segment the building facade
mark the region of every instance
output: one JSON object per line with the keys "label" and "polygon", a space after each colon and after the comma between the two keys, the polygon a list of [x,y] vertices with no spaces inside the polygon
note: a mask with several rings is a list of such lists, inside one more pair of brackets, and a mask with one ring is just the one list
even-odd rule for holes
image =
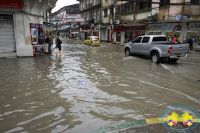
{"label": "building facade", "polygon": [[0,31],[1,29],[0,38],[0,58],[9,57],[33,56],[33,37],[31,33],[31,24],[35,24],[35,30],[33,30],[33,32],[37,38],[39,40],[34,40],[38,43],[37,44],[41,43],[41,39],[44,39],[39,33],[43,34],[41,30],[43,25],[44,17],[49,10],[53,8],[57,0],[51,0],[51,3],[47,0],[16,0],[11,2],[1,1],[0,4]]}
{"label": "building facade", "polygon": [[79,26],[82,21],[83,23],[83,20],[80,14],[79,13],[79,4],[75,4],[67,6],[64,7],[52,14],[52,21],[56,21],[57,19],[58,23],[53,27],[54,32],[60,31],[61,32],[61,36],[64,38],[64,37],[68,37],[69,33],[70,35],[76,38],[80,38],[80,33]]}
{"label": "building facade", "polygon": [[86,39],[88,35],[89,36],[93,36],[91,35],[98,36],[100,37],[99,30],[99,25],[101,25],[101,1],[99,0],[76,0],[79,1],[79,6],[81,15],[84,20],[85,21],[81,23],[80,27],[81,35],[81,39]]}
{"label": "building facade", "polygon": [[131,40],[141,35],[165,35],[173,37],[175,35],[180,36],[183,43],[190,36],[194,36],[196,41],[196,42],[200,42],[199,37],[200,39],[199,32],[199,20],[200,14],[198,11],[200,7],[199,1],[193,0],[143,0],[129,1],[121,0],[117,1],[113,0],[101,0],[102,25],[106,26],[105,30],[100,30],[100,35],[102,35],[102,40],[118,43],[128,42],[126,41]]}

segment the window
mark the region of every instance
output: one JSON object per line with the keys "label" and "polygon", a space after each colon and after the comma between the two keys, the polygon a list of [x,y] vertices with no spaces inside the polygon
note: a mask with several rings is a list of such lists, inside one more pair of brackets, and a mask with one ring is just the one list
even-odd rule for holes
{"label": "window", "polygon": [[107,17],[107,9],[105,9],[104,12],[104,17]]}
{"label": "window", "polygon": [[97,41],[100,39],[97,37],[92,37],[92,40]]}
{"label": "window", "polygon": [[120,6],[116,6],[116,15],[120,15]]}
{"label": "window", "polygon": [[148,43],[150,38],[151,37],[144,37],[142,41],[142,43]]}
{"label": "window", "polygon": [[200,0],[191,0],[190,3],[191,4],[200,4]]}
{"label": "window", "polygon": [[140,43],[142,38],[143,37],[138,37],[135,41],[134,39],[134,43]]}
{"label": "window", "polygon": [[110,14],[112,17],[113,13],[113,8],[110,8]]}
{"label": "window", "polygon": [[169,6],[170,2],[170,0],[160,0],[160,4],[161,2],[160,7],[164,7]]}
{"label": "window", "polygon": [[134,3],[132,2],[125,4],[122,5],[122,13],[133,11]]}
{"label": "window", "polygon": [[153,37],[153,42],[163,41],[167,41],[167,37]]}
{"label": "window", "polygon": [[141,2],[137,2],[136,5],[136,10],[142,10],[151,8],[151,6],[152,2],[151,4],[152,0],[142,0]]}

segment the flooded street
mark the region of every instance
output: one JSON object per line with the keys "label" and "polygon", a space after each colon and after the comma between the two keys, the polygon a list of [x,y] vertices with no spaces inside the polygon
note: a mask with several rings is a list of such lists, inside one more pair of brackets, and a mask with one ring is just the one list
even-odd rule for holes
{"label": "flooded street", "polygon": [[59,132],[76,133],[86,133],[124,122],[126,122],[148,118],[156,118],[161,117],[164,111],[171,106],[182,105],[190,107],[197,111],[200,115],[200,52],[192,52],[191,56],[180,60],[176,63],[170,63],[166,62],[159,64],[152,63],[149,58],[138,56],[124,57],[123,46],[115,44],[103,44],[99,47],[92,47],[84,44],[79,41],[67,41],[62,46],[62,56],[55,56],[55,49],[51,55],[39,56],[26,58],[6,59],[0,59],[0,87],[0,133],[4,132],[8,133],[15,132],[31,133],[38,132],[50,132],[55,133]]}

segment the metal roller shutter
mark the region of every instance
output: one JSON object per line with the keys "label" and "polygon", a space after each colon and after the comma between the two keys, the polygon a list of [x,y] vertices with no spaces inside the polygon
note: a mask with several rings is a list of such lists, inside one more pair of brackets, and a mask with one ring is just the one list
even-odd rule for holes
{"label": "metal roller shutter", "polygon": [[11,15],[0,14],[0,53],[11,53],[16,52],[16,45],[15,40],[14,29],[13,20],[13,16]]}

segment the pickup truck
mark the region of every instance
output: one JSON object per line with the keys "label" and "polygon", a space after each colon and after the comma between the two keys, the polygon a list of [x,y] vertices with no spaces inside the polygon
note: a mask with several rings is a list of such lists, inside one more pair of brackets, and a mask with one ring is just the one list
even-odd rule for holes
{"label": "pickup truck", "polygon": [[177,62],[178,60],[179,59],[187,57],[189,52],[189,44],[187,43],[169,43],[168,40],[167,36],[163,35],[147,35],[143,36],[140,36],[130,42],[125,44],[124,47],[125,56],[129,56],[132,54],[138,54],[145,55],[150,57],[152,62],[159,64],[163,59],[167,59],[171,61],[172,62]]}

